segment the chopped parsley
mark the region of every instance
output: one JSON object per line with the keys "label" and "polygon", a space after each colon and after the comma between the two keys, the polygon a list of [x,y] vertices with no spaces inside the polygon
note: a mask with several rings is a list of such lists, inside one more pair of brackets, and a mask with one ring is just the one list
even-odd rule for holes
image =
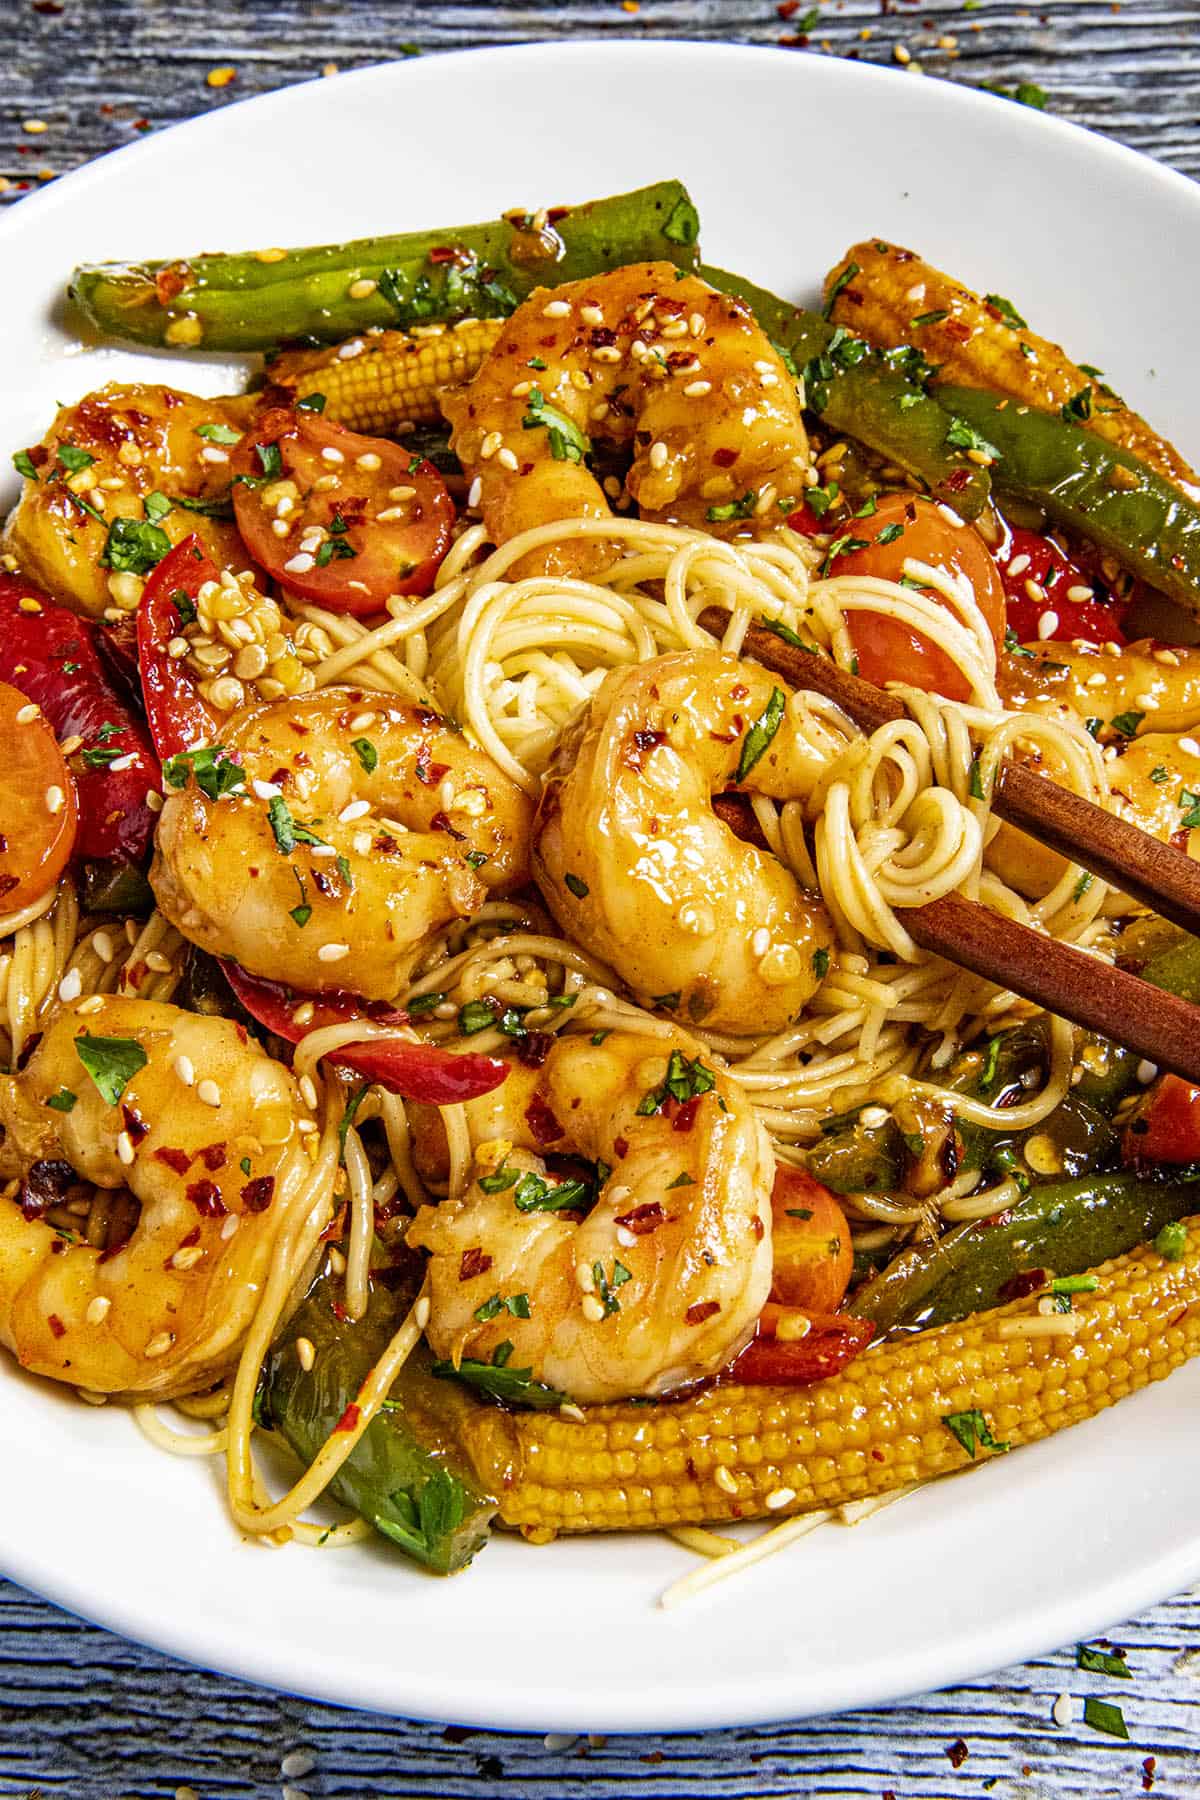
{"label": "chopped parsley", "polygon": [[12,456],[12,464],[17,473],[27,479],[37,483],[39,479],[36,468],[27,450],[20,450]]}
{"label": "chopped parsley", "polygon": [[605,1276],[602,1263],[597,1260],[592,1264],[592,1273],[597,1293],[602,1303],[606,1317],[620,1311],[620,1304],[616,1297],[616,1293],[619,1288],[632,1279],[631,1272],[618,1260],[614,1260],[611,1278]]}
{"label": "chopped parsley", "polygon": [[1091,871],[1085,871],[1077,881],[1073,890],[1073,898],[1076,902],[1081,900],[1094,884],[1095,877]]}
{"label": "chopped parsley", "polygon": [[299,928],[304,928],[310,921],[312,914],[312,908],[310,904],[304,902],[291,909],[289,915]]}
{"label": "chopped parsley", "polygon": [[939,309],[930,311],[910,318],[910,326],[920,327],[943,322],[949,315],[949,309]]}
{"label": "chopped parsley", "polygon": [[821,947],[813,952],[811,959],[811,966],[814,973],[819,979],[823,979],[828,973],[831,965],[831,957],[829,949],[825,947]]}
{"label": "chopped parsley", "polygon": [[796,632],[781,621],[776,619],[761,618],[758,623],[762,629],[769,632],[791,647],[813,654],[819,654],[815,646],[805,643]]}
{"label": "chopped parsley", "polygon": [[206,422],[196,428],[196,435],[209,442],[225,446],[237,444],[241,439],[242,434],[228,425],[217,422]]}
{"label": "chopped parsley", "polygon": [[715,1085],[715,1074],[698,1059],[690,1059],[677,1049],[671,1052],[665,1078],[657,1088],[648,1091],[639,1102],[636,1113],[640,1116],[650,1116],[659,1112],[671,1098],[681,1103],[711,1091]]}
{"label": "chopped parsley", "polygon": [[494,1005],[482,1000],[472,1000],[460,1008],[458,1016],[458,1027],[461,1035],[473,1035],[496,1024],[498,1020],[498,1014]]}
{"label": "chopped parsley", "polygon": [[355,752],[364,771],[369,774],[373,773],[378,765],[378,752],[376,747],[368,738],[360,737],[351,741],[351,747]]}
{"label": "chopped parsley", "polygon": [[993,461],[1001,460],[1000,452],[989,441],[963,420],[955,417],[950,422],[945,441],[949,446],[969,451],[975,451],[988,457]]}
{"label": "chopped parsley", "polygon": [[982,90],[1038,110],[1045,110],[1048,97],[1044,89],[1033,83],[1021,82],[1011,89],[994,82],[985,82],[980,85]]}
{"label": "chopped parsley", "polygon": [[307,826],[295,820],[282,796],[276,795],[268,803],[268,817],[278,850],[281,854],[288,855],[293,851],[298,843],[321,846],[326,842]]}
{"label": "chopped parsley", "polygon": [[517,1184],[519,1172],[502,1165],[489,1174],[480,1177],[478,1183],[481,1191],[490,1194],[506,1191]]}
{"label": "chopped parsley", "polygon": [[167,785],[175,789],[183,788],[190,777],[210,800],[215,802],[229,795],[244,791],[245,781],[243,768],[222,745],[214,745],[176,754],[163,764],[163,774]]}
{"label": "chopped parsley", "polygon": [[1049,1285],[1052,1294],[1069,1296],[1076,1293],[1093,1292],[1099,1288],[1099,1279],[1094,1275],[1086,1274],[1053,1278]]}
{"label": "chopped parsley", "polygon": [[997,294],[989,293],[984,296],[985,305],[1000,315],[1001,321],[1011,329],[1028,329],[1027,322],[1007,298]]}
{"label": "chopped parsley", "polygon": [[1185,788],[1181,788],[1178,798],[1178,807],[1186,814],[1179,822],[1179,829],[1192,829],[1200,826],[1200,793]]}
{"label": "chopped parsley", "polygon": [[569,1179],[552,1187],[540,1177],[530,1171],[516,1182],[514,1203],[518,1211],[524,1213],[576,1210],[591,1203],[591,1191],[588,1183],[578,1179]]}
{"label": "chopped parsley", "polygon": [[810,1221],[814,1215],[812,1209],[801,1207],[795,1208],[785,1208],[785,1215],[803,1221]]}
{"label": "chopped parsley", "polygon": [[411,1015],[417,1016],[434,1010],[445,1001],[447,996],[444,992],[435,991],[414,997],[407,1002],[405,1010]]}
{"label": "chopped parsley", "polygon": [[804,496],[805,502],[815,518],[821,520],[840,497],[840,487],[836,481],[831,481],[825,486],[815,486],[806,490]]}
{"label": "chopped parsley", "polygon": [[1132,1679],[1131,1672],[1123,1655],[1105,1651],[1081,1644],[1077,1646],[1076,1657],[1077,1667],[1084,1670],[1104,1674],[1121,1679]]}
{"label": "chopped parsley", "polygon": [[531,1304],[527,1293],[521,1293],[502,1297],[499,1293],[494,1294],[474,1311],[473,1318],[477,1323],[488,1323],[504,1311],[514,1317],[528,1319],[531,1315]]}
{"label": "chopped parsley", "polygon": [[1105,722],[1099,716],[1090,716],[1084,719],[1085,728],[1091,737],[1097,740]]}
{"label": "chopped parsley", "polygon": [[64,1113],[69,1113],[77,1103],[77,1095],[63,1085],[56,1093],[49,1096],[45,1101],[45,1105],[53,1110]]}
{"label": "chopped parsley", "polygon": [[1061,417],[1068,423],[1085,422],[1092,416],[1093,389],[1089,383],[1072,396],[1060,409]]}
{"label": "chopped parsley", "polygon": [[91,1035],[84,1033],[75,1039],[76,1053],[106,1105],[116,1106],[129,1082],[148,1062],[147,1054],[135,1039]]}
{"label": "chopped parsley", "polygon": [[158,491],[154,491],[144,497],[143,504],[144,517],[155,525],[171,511],[172,501]]}
{"label": "chopped parsley", "polygon": [[707,510],[706,516],[709,521],[720,523],[749,518],[753,515],[758,496],[757,490],[748,490],[737,500],[711,506]]}
{"label": "chopped parsley", "polygon": [[314,392],[296,401],[297,410],[305,410],[319,414],[324,412],[326,404],[326,396],[318,392]]}
{"label": "chopped parsley", "polygon": [[439,1378],[459,1380],[493,1399],[509,1404],[540,1410],[554,1409],[569,1401],[567,1395],[535,1380],[530,1369],[514,1369],[507,1366],[514,1346],[507,1342],[496,1347],[491,1364],[464,1358],[456,1368],[452,1361],[440,1361],[433,1364],[432,1373]]}
{"label": "chopped parsley", "polygon": [[1037,652],[1021,644],[1015,632],[1011,626],[1006,628],[1004,646],[1006,653],[1032,659],[1036,659]]}
{"label": "chopped parsley", "polygon": [[244,1156],[239,1163],[239,1167],[243,1175],[248,1178],[251,1174],[252,1166],[250,1156]]}
{"label": "chopped parsley", "polygon": [[844,534],[834,539],[827,551],[819,570],[821,577],[829,576],[834,561],[843,554],[850,554],[868,547],[868,541],[849,534]]}
{"label": "chopped parsley", "polygon": [[1182,1260],[1186,1250],[1187,1240],[1187,1232],[1185,1224],[1181,1221],[1173,1221],[1164,1225],[1154,1239],[1154,1247],[1158,1254],[1168,1261],[1175,1262]]}
{"label": "chopped parsley", "polygon": [[100,564],[116,572],[127,572],[144,577],[151,572],[172,548],[171,540],[161,528],[148,519],[140,521],[128,518],[116,518],[109,526],[107,538],[99,559]]}
{"label": "chopped parsley", "polygon": [[686,1171],[681,1171],[668,1186],[668,1191],[692,1185],[695,1185],[695,1178]]}
{"label": "chopped parsley", "polygon": [[447,1469],[439,1465],[424,1484],[415,1500],[405,1488],[398,1488],[387,1495],[387,1504],[398,1517],[388,1517],[379,1512],[373,1513],[372,1520],[376,1528],[420,1561],[430,1561],[446,1538],[456,1532],[466,1516],[467,1492],[461,1481]]}
{"label": "chopped parsley", "polygon": [[983,1448],[995,1453],[1003,1453],[1011,1447],[1008,1443],[996,1441],[982,1412],[973,1409],[944,1415],[941,1422],[974,1461],[978,1448]]}
{"label": "chopped parsley", "polygon": [[980,1077],[980,1090],[985,1096],[994,1083],[997,1077],[1000,1056],[1003,1040],[1003,1034],[997,1034],[987,1039],[984,1062]]}
{"label": "chopped parsley", "polygon": [[1134,737],[1140,724],[1145,716],[1144,712],[1131,710],[1115,716],[1111,721],[1111,728],[1126,738]]}
{"label": "chopped parsley", "polygon": [[57,448],[57,457],[60,464],[67,473],[74,474],[94,464],[95,458],[92,454],[76,446],[62,442]]}
{"label": "chopped parsley", "polygon": [[283,472],[282,454],[278,442],[260,443],[253,445],[260,471],[258,476],[237,475],[234,479],[234,485],[240,484],[250,488],[256,488],[281,476]]}
{"label": "chopped parsley", "polygon": [[980,762],[980,756],[976,755],[972,761],[970,768],[969,787],[970,797],[982,801],[986,800],[987,794],[983,784]]}
{"label": "chopped parsley", "polygon": [[1089,1695],[1084,1704],[1084,1722],[1103,1734],[1128,1741],[1129,1733],[1121,1708],[1117,1705]]}
{"label": "chopped parsley", "polygon": [[[885,525],[876,536],[875,543],[881,546],[885,546],[897,540],[903,535],[905,527],[898,522],[892,522]],[[855,516],[862,516],[861,512]]]}
{"label": "chopped parsley", "polygon": [[1166,766],[1159,764],[1150,773],[1149,779],[1152,783],[1159,784],[1166,782],[1169,778],[1169,774]]}
{"label": "chopped parsley", "polygon": [[568,871],[564,877],[565,883],[571,893],[576,897],[581,899],[587,897],[590,892],[588,884],[579,876]]}
{"label": "chopped parsley", "polygon": [[739,783],[743,782],[768,749],[776,734],[782,721],[786,705],[786,696],[783,690],[773,686],[768,703],[759,718],[752,724],[743,741],[735,778]]}
{"label": "chopped parsley", "polygon": [[527,360],[526,366],[538,371],[544,371],[547,367],[545,360],[535,356]]}
{"label": "chopped parsley", "polygon": [[[358,554],[342,535],[333,535],[326,538],[317,549],[314,560],[316,568],[326,568],[333,559],[354,559]],[[335,525],[331,522],[330,531],[334,531]],[[341,527],[343,533],[346,529],[344,522]]]}
{"label": "chopped parsley", "polygon": [[548,431],[550,451],[554,460],[581,463],[591,449],[590,440],[568,415],[547,401],[541,388],[535,385],[530,391],[527,401],[527,411],[522,421],[525,430],[544,428]]}
{"label": "chopped parsley", "polygon": [[339,1124],[338,1131],[340,1154],[344,1155],[345,1145],[348,1132],[354,1122],[358,1110],[370,1086],[370,1082],[365,1081],[349,1096]]}
{"label": "chopped parsley", "polygon": [[831,319],[836,301],[842,292],[861,271],[857,262],[850,261],[831,285],[826,303],[823,309],[823,318]]}

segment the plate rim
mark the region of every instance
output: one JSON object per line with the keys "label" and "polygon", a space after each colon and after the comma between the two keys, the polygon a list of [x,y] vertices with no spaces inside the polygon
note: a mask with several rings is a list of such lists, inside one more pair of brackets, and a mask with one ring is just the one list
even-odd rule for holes
{"label": "plate rim", "polygon": [[[846,1674],[788,1673],[760,1683],[753,1702],[740,1686],[726,1703],[721,1688],[673,1689],[661,1707],[653,1695],[582,1698],[555,1692],[548,1702],[528,1699],[518,1687],[498,1706],[486,1680],[455,1690],[452,1713],[438,1693],[438,1679],[411,1665],[403,1671],[404,1695],[384,1692],[385,1669],[364,1685],[357,1667],[353,1695],[322,1666],[317,1679],[303,1672],[304,1651],[263,1634],[245,1654],[226,1625],[149,1619],[150,1608],[134,1596],[96,1603],[84,1580],[22,1555],[20,1542],[0,1544],[0,1573],[69,1612],[158,1652],[252,1683],[330,1703],[402,1716],[498,1729],[666,1733],[782,1722],[834,1711],[887,1705],[919,1693],[971,1681],[1095,1633],[1178,1591],[1200,1576],[1200,1536],[1127,1570],[1114,1570],[1084,1595],[1059,1596],[1042,1604],[1032,1634],[1016,1619],[958,1635],[948,1653],[932,1631],[920,1654],[909,1653],[903,1678],[880,1657],[872,1680],[847,1697]],[[678,59],[779,67],[780,50],[771,46],[592,35],[445,51],[421,58],[386,60],[328,78],[318,76],[214,108],[97,157],[7,209],[0,219],[0,246],[14,245],[29,221],[36,226],[55,210],[161,153],[161,143],[180,134],[199,140],[221,129],[230,111],[287,112],[310,87],[352,93],[401,81],[444,81],[467,59],[522,65],[635,58],[676,63]],[[1072,121],[1023,108],[1011,118],[1014,132],[1071,147],[1076,154],[1160,188],[1200,222],[1200,187],[1183,173]],[[822,78],[856,91],[903,77],[901,70],[793,51],[797,68],[823,62]],[[1016,104],[962,82],[935,79],[937,99],[920,102],[914,96],[929,92],[928,78],[913,89],[914,104],[944,105],[964,115]],[[725,1589],[696,1603],[710,1618]]]}

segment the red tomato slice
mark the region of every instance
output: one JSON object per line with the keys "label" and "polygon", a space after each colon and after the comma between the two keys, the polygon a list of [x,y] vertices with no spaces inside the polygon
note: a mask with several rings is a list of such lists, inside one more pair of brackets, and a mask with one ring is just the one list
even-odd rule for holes
{"label": "red tomato slice", "polygon": [[[436,469],[394,443],[353,433],[308,412],[272,407],[245,440],[235,459],[234,504],[238,527],[250,553],[280,584],[335,611],[362,616],[381,612],[392,595],[427,594],[449,545],[456,507]],[[275,534],[281,481],[294,484],[294,505],[286,513],[287,535]]]}
{"label": "red tomato slice", "polygon": [[201,695],[181,662],[168,654],[168,643],[180,633],[186,618],[194,617],[196,596],[203,585],[220,577],[195,534],[177,544],[153,571],[143,591],[137,614],[138,662],[147,717],[157,752],[162,760],[213,743],[220,728],[220,716]]}
{"label": "red tomato slice", "polygon": [[[1101,589],[1098,597],[1081,601],[1068,599],[1068,590],[1075,587],[1096,588],[1086,572],[1054,543],[1040,534],[1020,529],[1012,530],[1010,541],[998,558],[1007,604],[1007,624],[1020,644],[1081,639],[1096,645],[1111,641],[1123,646],[1126,641],[1120,623],[1126,607],[1107,601]],[[1045,591],[1045,599],[1032,599],[1025,586],[1032,581]]]}
{"label": "red tomato slice", "polygon": [[845,1214],[831,1192],[804,1170],[778,1164],[772,1196],[773,1278],[771,1300],[813,1314],[833,1313],[844,1296],[853,1268],[853,1246]]}
{"label": "red tomato slice", "polygon": [[1185,1164],[1200,1161],[1200,1090],[1173,1074],[1166,1074],[1149,1093],[1145,1102],[1124,1133],[1122,1146],[1123,1160],[1129,1165],[1139,1166],[1145,1163]]}
{"label": "red tomato slice", "polygon": [[[438,1106],[471,1100],[495,1089],[507,1078],[508,1065],[500,1059],[476,1053],[453,1054],[437,1046],[398,1040],[345,1045],[335,1052],[334,1060],[397,1093],[426,1104]],[[301,995],[281,984],[251,975],[233,962],[222,960],[222,969],[237,999],[258,1022],[288,1043],[298,1043],[308,1030],[361,1018],[379,1024],[409,1025],[408,1014],[369,1003],[344,990],[317,995]],[[298,1007],[307,1001],[313,1008],[312,1016],[301,1026],[293,1018]]]}
{"label": "red tomato slice", "polygon": [[74,844],[78,822],[75,787],[53,730],[40,709],[15,687],[0,682],[0,757],[4,771],[0,791],[0,912],[14,912],[43,896],[55,883],[69,859]]}
{"label": "red tomato slice", "polygon": [[795,1310],[768,1304],[760,1318],[758,1334],[731,1364],[727,1378],[749,1385],[806,1385],[839,1373],[865,1348],[874,1335],[874,1322],[842,1314],[808,1314],[809,1331],[797,1340],[777,1337],[778,1324],[789,1311],[796,1317]]}
{"label": "red tomato slice", "polygon": [[[968,579],[999,650],[1003,643],[1005,624],[1004,591],[995,563],[978,533],[969,524],[953,525],[939,506],[926,498],[897,491],[881,497],[871,517],[850,519],[844,530],[865,547],[836,555],[830,572],[836,576],[859,575],[899,581],[908,558]],[[878,686],[894,680],[960,701],[969,698],[969,688],[952,659],[929,639],[889,617],[857,611],[848,615],[848,630],[858,658],[858,673]],[[944,605],[943,596],[924,588],[926,595]]]}

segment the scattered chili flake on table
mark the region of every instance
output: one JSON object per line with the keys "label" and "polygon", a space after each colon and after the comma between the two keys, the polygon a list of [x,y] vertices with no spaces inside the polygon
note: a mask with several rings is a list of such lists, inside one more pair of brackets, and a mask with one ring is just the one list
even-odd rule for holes
{"label": "scattered chili flake on table", "polygon": [[968,1757],[969,1753],[967,1745],[963,1739],[959,1738],[946,1748],[945,1753],[954,1769],[958,1769]]}
{"label": "scattered chili flake on table", "polygon": [[230,65],[216,66],[208,72],[205,79],[208,87],[215,89],[220,89],[226,87],[236,79],[237,72],[235,67]]}

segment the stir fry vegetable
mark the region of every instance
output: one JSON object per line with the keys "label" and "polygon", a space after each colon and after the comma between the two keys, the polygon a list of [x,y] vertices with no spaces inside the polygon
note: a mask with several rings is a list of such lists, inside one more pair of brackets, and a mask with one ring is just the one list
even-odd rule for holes
{"label": "stir fry vegetable", "polygon": [[405,233],[313,248],[205,255],[169,262],[85,265],[74,270],[68,293],[91,323],[108,337],[161,346],[229,351],[262,351],[294,337],[333,342],[370,328],[508,315],[537,286],[558,284],[630,263],[660,259],[689,270],[696,265],[699,221],[685,186],[669,180],[624,195],[535,213],[517,211],[491,223]]}

